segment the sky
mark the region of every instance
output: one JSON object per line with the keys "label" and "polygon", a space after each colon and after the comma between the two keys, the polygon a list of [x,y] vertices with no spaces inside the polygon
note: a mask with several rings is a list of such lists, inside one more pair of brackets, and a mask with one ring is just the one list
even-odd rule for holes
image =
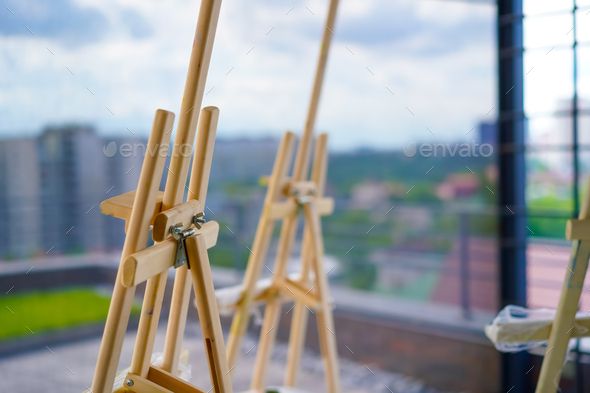
{"label": "sky", "polygon": [[[35,0],[0,0],[0,138],[38,134],[47,124],[81,123],[94,125],[100,133],[112,135],[148,135],[155,109],[179,111],[199,7],[199,1],[175,0],[163,2],[132,0],[54,0],[50,2]],[[366,147],[381,149],[401,147],[411,141],[445,142],[477,138],[470,130],[481,121],[492,122],[496,116],[495,6],[488,4],[438,0],[341,0],[316,125],[317,132],[330,132],[332,149],[344,150]],[[286,129],[300,133],[304,124],[328,6],[328,0],[223,0],[203,105],[219,107],[221,112],[218,129],[219,137],[280,136]]]}

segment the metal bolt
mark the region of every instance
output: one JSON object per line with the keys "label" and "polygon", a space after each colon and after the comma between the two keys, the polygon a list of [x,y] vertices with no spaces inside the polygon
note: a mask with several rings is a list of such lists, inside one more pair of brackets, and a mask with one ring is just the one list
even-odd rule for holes
{"label": "metal bolt", "polygon": [[204,214],[205,213],[201,212],[199,213],[193,217],[192,222],[195,226],[197,229],[201,229],[202,225],[206,223],[206,221],[204,218]]}
{"label": "metal bolt", "polygon": [[127,379],[125,383],[128,387],[132,387],[134,385],[134,381],[131,379]]}

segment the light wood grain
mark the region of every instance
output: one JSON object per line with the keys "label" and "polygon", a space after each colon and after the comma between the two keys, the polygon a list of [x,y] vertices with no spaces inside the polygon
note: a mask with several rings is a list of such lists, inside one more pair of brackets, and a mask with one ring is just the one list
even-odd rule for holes
{"label": "light wood grain", "polygon": [[[124,286],[129,287],[135,286],[158,274],[166,271],[174,265],[177,241],[171,238],[149,248],[133,254],[127,257],[123,264],[123,273],[121,279]],[[212,221],[203,225],[203,229],[196,231],[204,236],[206,247],[210,248],[216,245],[219,229],[219,223]]]}
{"label": "light wood grain", "polygon": [[590,220],[585,220],[569,219],[566,225],[566,239],[571,240],[579,240],[590,241]]}
{"label": "light wood grain", "polygon": [[331,0],[322,41],[311,97],[307,116],[303,133],[300,139],[296,158],[293,173],[293,180],[299,181],[307,179],[315,124],[319,103],[331,42],[335,29],[335,24],[336,16],[339,0]]}
{"label": "light wood grain", "polygon": [[197,235],[186,238],[186,246],[189,262],[199,319],[207,356],[212,385],[215,393],[232,393],[231,378],[227,361],[222,329],[217,306],[208,256],[204,236]]}
{"label": "light wood grain", "polygon": [[188,382],[183,380],[178,377],[171,374],[162,369],[157,367],[151,366],[149,370],[147,379],[151,382],[154,383],[175,393],[205,393],[205,391],[196,387]]}
{"label": "light wood grain", "polygon": [[[284,384],[288,387],[292,387],[296,386],[300,368],[301,355],[304,345],[309,313],[305,304],[301,302],[296,301],[293,311],[289,341],[285,379]],[[317,186],[318,197],[316,200],[318,213],[321,214],[322,195],[324,194],[327,172],[328,154],[327,149],[328,135],[324,133],[319,135],[316,142],[314,158],[311,175],[311,179]],[[304,234],[301,256],[302,261],[301,266],[301,279],[302,283],[306,284],[310,278],[311,262],[313,255],[310,236],[309,224],[305,223]]]}
{"label": "light wood grain", "polygon": [[[206,198],[214,145],[219,114],[219,110],[214,107],[206,107],[201,112],[201,118],[198,132],[192,171],[188,191],[188,200],[196,199],[200,202],[201,210],[205,209]],[[176,274],[171,303],[171,307],[164,348],[163,369],[174,373],[177,369],[179,352],[181,348],[185,329],[191,288],[189,276],[186,265],[176,269]]]}
{"label": "light wood grain", "polygon": [[198,213],[202,211],[200,202],[197,200],[190,200],[190,201],[174,207],[158,214],[155,218],[152,233],[152,237],[154,241],[159,242],[166,240],[170,235],[170,228],[182,222],[182,230],[189,228],[192,224],[192,218]]}
{"label": "light wood grain", "polygon": [[[265,210],[266,217],[271,220],[283,219],[291,216],[298,215],[299,211],[299,207],[297,203],[294,199],[290,199],[284,202],[279,202],[273,203],[266,207]],[[334,209],[334,202],[333,198],[317,198],[317,206],[318,214],[324,216],[332,214]]]}
{"label": "light wood grain", "polygon": [[[239,353],[241,341],[245,333],[249,319],[251,307],[254,300],[253,294],[267,253],[270,240],[274,226],[274,221],[269,219],[264,214],[260,217],[251,253],[249,257],[244,280],[244,288],[241,302],[233,318],[227,345],[227,356],[230,369],[234,367]],[[295,137],[293,133],[287,132],[283,138],[279,147],[266,195],[264,205],[267,206],[278,201],[285,178],[291,162]]]}
{"label": "light wood grain", "polygon": [[[584,286],[584,281],[588,267],[588,263],[590,256],[590,241],[575,240],[572,245],[569,264],[566,273],[562,288],[557,310],[547,346],[547,351],[541,369],[538,383],[536,389],[536,393],[555,393],[556,389],[555,384],[559,384],[562,369],[567,352],[568,344],[571,336],[582,290]],[[579,220],[590,220],[590,177],[579,215]]]}
{"label": "light wood grain", "polygon": [[[125,240],[121,258],[121,263],[118,271],[104,332],[100,348],[91,390],[95,393],[111,393],[112,388],[133,301],[135,287],[127,288],[122,285],[121,278],[123,274],[123,261],[130,255],[144,248],[146,244],[149,230],[149,224],[155,210],[157,193],[165,161],[165,158],[157,154],[152,157],[148,155],[144,160],[129,222],[129,229]],[[157,110],[148,143],[149,149],[153,149],[169,142],[169,134],[165,133],[172,125],[174,121],[174,114],[163,110]]]}

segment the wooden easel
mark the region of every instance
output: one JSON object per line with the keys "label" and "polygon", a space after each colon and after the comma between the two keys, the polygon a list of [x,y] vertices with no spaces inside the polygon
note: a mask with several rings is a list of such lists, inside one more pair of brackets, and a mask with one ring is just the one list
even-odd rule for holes
{"label": "wooden easel", "polygon": [[[174,148],[164,193],[158,191],[166,156],[159,155],[162,145],[168,143],[174,122],[174,114],[163,110],[157,110],[149,140],[137,190],[105,201],[100,205],[103,212],[126,220],[126,237],[91,389],[91,393],[132,392],[166,393],[175,392],[204,392],[176,376],[186,322],[192,278],[213,388],[216,393],[232,393],[224,344],[206,249],[216,245],[219,225],[215,222],[204,223],[203,217],[219,110],[211,106],[199,111],[202,99],[222,0],[202,0],[179,119]],[[136,287],[147,279],[146,288],[132,362],[122,387],[113,386]],[[159,368],[150,364],[169,267],[177,268],[162,364]],[[188,202],[182,203],[190,161],[186,146],[192,147],[199,117],[201,113],[190,182],[188,188]],[[150,227],[153,223],[152,235],[157,244],[145,249]]]}
{"label": "wooden easel", "polygon": [[590,178],[578,219],[570,219],[567,224],[566,231],[566,238],[573,241],[572,248],[556,314],[553,322],[545,356],[536,389],[536,393],[555,393],[557,390],[570,339],[575,326],[575,321],[581,293],[584,288],[584,281],[588,267],[590,251]]}
{"label": "wooden easel", "polygon": [[[529,322],[528,321],[512,323],[507,326],[498,326],[498,332],[493,339],[498,342],[508,343],[513,342],[528,342],[548,340],[547,346],[536,389],[536,393],[555,393],[558,389],[563,365],[566,359],[567,352],[570,339],[590,336],[590,317],[586,315],[576,317],[590,258],[590,178],[578,219],[569,219],[566,228],[566,238],[573,241],[569,262],[563,284],[557,310],[554,319],[546,324],[541,324],[537,321]],[[512,332],[523,332],[516,335]]]}
{"label": "wooden easel", "polygon": [[[261,390],[265,388],[266,369],[274,343],[282,305],[285,301],[294,300],[285,387],[295,386],[299,369],[299,363],[304,342],[308,314],[307,309],[316,314],[320,343],[329,393],[340,392],[340,383],[335,332],[326,274],[323,264],[323,243],[320,220],[320,216],[330,214],[333,210],[333,199],[322,197],[327,167],[326,134],[320,135],[316,142],[313,172],[309,181],[308,176],[314,127],[331,38],[333,34],[338,0],[331,0],[305,128],[299,144],[292,177],[287,177],[293,151],[294,134],[287,132],[281,142],[272,173],[269,179],[267,192],[242,286],[217,292],[218,302],[227,304],[227,298],[240,291],[239,299],[235,305],[235,312],[228,340],[227,352],[230,369],[235,366],[242,339],[246,331],[252,307],[257,302],[265,302],[266,310],[250,389]],[[305,221],[304,237],[301,255],[302,261],[301,275],[296,279],[287,276],[287,263],[290,257],[301,210]],[[261,286],[258,282],[266,257],[274,226],[276,220],[282,220],[282,227],[270,285]]]}

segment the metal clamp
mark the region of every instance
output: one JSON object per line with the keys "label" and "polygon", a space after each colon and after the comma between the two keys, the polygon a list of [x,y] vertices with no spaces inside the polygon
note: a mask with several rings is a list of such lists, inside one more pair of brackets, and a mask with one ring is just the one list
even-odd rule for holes
{"label": "metal clamp", "polygon": [[[176,253],[175,257],[174,268],[176,269],[188,263],[188,261],[185,244],[185,240],[186,238],[195,234],[195,229],[191,228],[184,230],[182,229],[183,225],[182,223],[179,223],[169,229],[172,236],[177,242]],[[190,270],[190,265],[188,267]]]}

